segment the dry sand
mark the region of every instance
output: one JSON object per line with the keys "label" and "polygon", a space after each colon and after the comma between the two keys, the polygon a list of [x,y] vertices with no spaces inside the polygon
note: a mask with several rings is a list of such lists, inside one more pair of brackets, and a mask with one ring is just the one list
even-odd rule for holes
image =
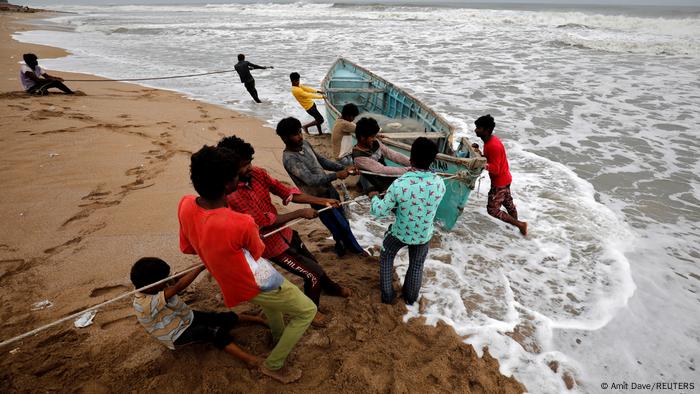
{"label": "dry sand", "polygon": [[[198,261],[179,252],[176,210],[180,196],[193,193],[188,177],[189,154],[205,144],[213,144],[224,135],[236,134],[253,143],[256,150],[255,163],[283,181],[290,181],[281,165],[282,145],[272,130],[256,120],[217,106],[193,101],[175,93],[119,83],[69,83],[71,87],[87,93],[83,96],[52,95],[34,98],[19,92],[18,63],[22,53],[33,51],[41,59],[66,55],[60,49],[16,43],[10,32],[29,28],[20,22],[30,16],[14,13],[1,13],[0,178],[2,183],[0,255],[0,336],[3,340],[131,290],[127,271],[137,258],[149,255],[164,258],[176,271]],[[372,392],[523,392],[523,387],[513,379],[500,375],[497,362],[487,354],[481,359],[449,326],[427,327],[419,319],[403,324],[404,305],[389,306],[379,303],[377,259],[335,258],[327,230],[316,220],[296,228],[333,278],[356,291],[352,298],[322,297],[322,308],[332,319],[327,329],[310,328],[288,360],[305,371],[302,380],[284,387],[210,346],[194,345],[172,352],[149,337],[133,318],[130,300],[123,300],[97,313],[93,326],[76,330],[70,322],[0,350],[0,382],[4,392],[84,391],[95,392],[173,391],[178,392]],[[215,283],[203,276],[183,296],[196,309],[224,309]],[[263,327],[244,326],[235,330],[240,345],[257,354],[269,352],[269,332]],[[32,312],[33,303],[48,299],[54,306]],[[48,71],[65,78],[89,76]],[[242,305],[236,312],[252,310],[251,305]]]}

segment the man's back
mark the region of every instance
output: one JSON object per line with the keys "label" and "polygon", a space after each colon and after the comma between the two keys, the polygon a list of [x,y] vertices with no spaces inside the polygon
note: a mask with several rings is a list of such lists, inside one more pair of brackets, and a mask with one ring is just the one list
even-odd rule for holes
{"label": "man's back", "polygon": [[[273,194],[281,198],[284,205],[292,201],[293,195],[302,193],[297,188],[286,186],[276,179],[272,178],[264,169],[257,167],[252,167],[249,183],[240,182],[236,190],[227,196],[227,203],[232,210],[252,216],[258,226],[262,228],[273,226],[278,214],[277,210],[273,204],[269,194]],[[288,228],[278,232],[263,240],[266,246],[262,257],[269,258],[277,256],[289,248],[287,242],[292,238],[292,230]]]}
{"label": "man's back", "polygon": [[242,83],[248,82],[254,79],[251,73],[250,74],[251,63],[247,61],[243,60],[238,62],[234,67],[238,74]]}
{"label": "man's back", "polygon": [[438,207],[446,190],[444,182],[439,176],[429,171],[409,171],[393,182],[387,191],[384,199],[373,199],[371,210],[372,215],[379,217],[387,216],[392,209],[396,208],[396,220],[391,228],[391,232],[396,238],[409,245],[421,244],[429,241],[432,235],[434,227],[433,221]]}
{"label": "man's back", "polygon": [[182,252],[190,254],[197,254],[217,281],[222,291],[226,306],[231,307],[255,297],[260,291],[252,270],[246,258],[244,249],[248,250],[255,261],[260,258],[265,246],[259,236],[258,228],[251,216],[232,211],[226,207],[215,209],[205,209],[197,205],[195,196],[184,196],[178,207],[178,216],[180,224],[180,248]]}

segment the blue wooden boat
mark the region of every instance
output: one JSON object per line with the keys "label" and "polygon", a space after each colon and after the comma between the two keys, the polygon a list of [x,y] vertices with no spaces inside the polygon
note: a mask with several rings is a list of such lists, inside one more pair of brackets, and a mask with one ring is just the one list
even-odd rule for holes
{"label": "blue wooden boat", "polygon": [[[436,220],[444,229],[451,230],[462,212],[477,179],[485,166],[486,160],[473,149],[468,139],[464,136],[455,142],[455,128],[444,119],[420,101],[405,91],[364,68],[340,57],[331,67],[322,82],[322,90],[326,93],[325,102],[329,127],[332,128],[344,105],[348,103],[354,103],[359,107],[361,114],[358,119],[364,116],[371,116],[377,119],[382,129],[382,142],[390,148],[409,156],[412,141],[421,136],[431,138],[439,147],[439,154],[432,168],[438,172],[457,175],[457,177],[446,181],[447,192],[437,211]],[[399,166],[395,163],[388,162],[388,165]]]}

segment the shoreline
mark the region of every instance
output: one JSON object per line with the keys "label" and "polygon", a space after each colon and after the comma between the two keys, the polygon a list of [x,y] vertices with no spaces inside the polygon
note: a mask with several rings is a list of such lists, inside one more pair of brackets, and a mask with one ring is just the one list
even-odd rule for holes
{"label": "shoreline", "polygon": [[[41,59],[68,55],[61,49],[15,42],[10,34],[33,27],[21,22],[43,14],[2,14],[2,66],[7,77],[2,80],[2,176],[6,198],[0,205],[3,222],[3,238],[0,242],[0,283],[3,287],[0,335],[5,339],[131,290],[127,271],[135,259],[150,254],[167,260],[175,272],[198,260],[181,254],[177,247],[177,203],[182,195],[194,194],[187,175],[190,153],[204,144],[212,144],[225,135],[236,134],[255,145],[255,164],[268,170],[274,177],[290,182],[281,164],[282,143],[262,121],[213,104],[196,101],[180,93],[117,82],[90,84],[70,83],[70,88],[84,91],[87,96],[50,95],[36,98],[19,92],[18,60],[23,52],[34,51]],[[332,318],[326,329],[309,329],[289,360],[305,371],[301,381],[284,386],[244,367],[242,363],[210,347],[194,345],[172,352],[159,345],[135,322],[129,301],[123,300],[97,313],[94,324],[81,330],[65,324],[1,350],[3,354],[1,380],[10,392],[64,389],[69,382],[72,389],[94,392],[123,392],[138,387],[148,390],[269,392],[283,389],[292,392],[327,391],[402,391],[523,392],[523,385],[500,374],[497,361],[485,351],[483,359],[447,325],[427,326],[418,318],[403,324],[404,307],[379,304],[377,259],[336,258],[324,226],[313,220],[296,228],[330,275],[356,292],[350,299],[324,296],[321,307]],[[182,298],[196,309],[223,310],[217,285],[203,275]],[[269,351],[266,329],[244,325],[235,331],[237,343],[257,355]],[[32,312],[33,303],[46,299],[54,306]],[[88,77],[92,75],[59,72],[61,76]],[[257,311],[245,304],[234,311]],[[298,278],[284,275],[298,285]]]}

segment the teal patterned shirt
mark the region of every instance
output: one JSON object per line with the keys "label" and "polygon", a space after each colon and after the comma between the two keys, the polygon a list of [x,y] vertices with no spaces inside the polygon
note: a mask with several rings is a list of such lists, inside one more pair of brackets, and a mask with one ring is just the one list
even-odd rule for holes
{"label": "teal patterned shirt", "polygon": [[412,169],[391,183],[383,199],[376,196],[372,198],[371,214],[376,217],[386,217],[395,208],[396,219],[391,228],[391,234],[404,243],[410,245],[417,245],[426,243],[431,239],[434,228],[433,221],[438,207],[445,193],[445,184],[441,177],[431,172]]}

